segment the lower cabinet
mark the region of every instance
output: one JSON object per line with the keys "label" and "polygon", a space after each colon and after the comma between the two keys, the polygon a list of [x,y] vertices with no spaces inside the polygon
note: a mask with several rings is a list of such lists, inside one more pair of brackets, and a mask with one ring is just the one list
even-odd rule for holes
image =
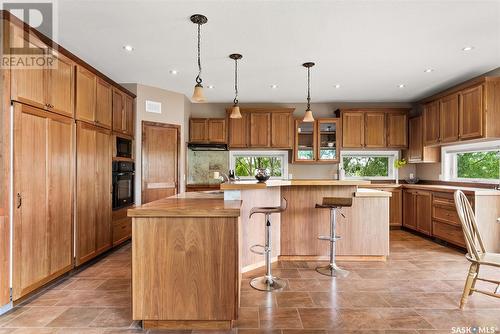
{"label": "lower cabinet", "polygon": [[72,249],[73,185],[74,155],[73,139],[74,124],[71,118],[14,102],[14,207],[13,218],[14,222],[12,296],[15,301],[73,268]]}
{"label": "lower cabinet", "polygon": [[[437,192],[433,193],[432,210],[433,236],[458,246],[466,248],[466,246],[460,220],[454,202],[453,193],[442,193]],[[474,208],[474,197],[468,196],[469,201]]]}
{"label": "lower cabinet", "polygon": [[112,163],[111,159],[112,155],[111,134],[110,130],[97,127],[77,121],[77,176],[76,181],[77,185],[76,200],[76,265],[80,265],[112,247],[111,204],[112,204],[111,173]]}
{"label": "lower cabinet", "polygon": [[123,208],[113,211],[112,218],[112,240],[113,246],[116,246],[131,238],[132,230],[131,223],[132,219],[127,216],[127,211],[130,207]]}
{"label": "lower cabinet", "polygon": [[432,235],[432,219],[431,215],[432,199],[432,193],[425,191],[404,189],[403,194],[403,226],[428,235]]}

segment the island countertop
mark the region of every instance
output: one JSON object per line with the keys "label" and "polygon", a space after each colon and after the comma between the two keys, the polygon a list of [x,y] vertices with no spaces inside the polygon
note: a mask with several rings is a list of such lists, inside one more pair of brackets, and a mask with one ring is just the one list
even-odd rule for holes
{"label": "island countertop", "polygon": [[148,203],[128,210],[128,217],[236,217],[240,216],[241,200],[224,200],[222,193],[214,192],[190,192],[183,193]]}
{"label": "island countertop", "polygon": [[233,190],[256,189],[264,189],[269,187],[286,186],[359,186],[370,185],[370,181],[358,180],[344,180],[322,179],[291,179],[289,180],[269,180],[265,182],[260,183],[255,180],[242,181],[238,181],[223,183],[219,186],[221,190]]}

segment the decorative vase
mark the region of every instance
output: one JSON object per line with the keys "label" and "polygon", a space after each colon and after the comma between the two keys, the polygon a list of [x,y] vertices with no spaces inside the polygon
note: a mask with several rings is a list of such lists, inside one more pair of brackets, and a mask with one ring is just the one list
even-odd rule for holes
{"label": "decorative vase", "polygon": [[270,178],[270,175],[266,168],[257,168],[255,174],[255,178],[259,181],[257,182],[262,183],[266,181]]}

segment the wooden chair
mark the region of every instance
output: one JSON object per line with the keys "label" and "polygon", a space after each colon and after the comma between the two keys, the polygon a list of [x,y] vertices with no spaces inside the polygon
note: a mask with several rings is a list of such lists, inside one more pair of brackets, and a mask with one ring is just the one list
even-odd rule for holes
{"label": "wooden chair", "polygon": [[[500,268],[500,254],[496,253],[490,253],[486,252],[480,233],[477,226],[475,216],[472,208],[465,194],[458,189],[454,194],[454,199],[458,215],[461,222],[467,248],[466,259],[471,263],[465,284],[463,294],[460,301],[460,308],[463,309],[467,300],[468,296],[475,292],[481,293],[498,298],[500,298],[500,281],[482,278],[479,277],[479,270],[481,265],[492,266]],[[498,285],[494,292],[492,292],[476,289],[475,284],[477,280],[484,281]]]}

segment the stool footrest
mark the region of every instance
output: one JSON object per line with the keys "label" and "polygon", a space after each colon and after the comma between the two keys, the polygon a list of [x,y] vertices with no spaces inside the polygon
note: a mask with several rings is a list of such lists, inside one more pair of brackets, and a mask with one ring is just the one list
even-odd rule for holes
{"label": "stool footrest", "polygon": [[[250,246],[250,250],[251,252],[256,254],[263,255],[267,252],[269,252],[269,250],[266,246],[258,244],[257,244]],[[262,249],[262,251],[256,250],[256,248],[258,248]]]}
{"label": "stool footrest", "polygon": [[328,236],[319,236],[318,239],[321,240],[325,240],[333,242],[334,241],[341,239],[341,237],[339,236],[332,237]]}

